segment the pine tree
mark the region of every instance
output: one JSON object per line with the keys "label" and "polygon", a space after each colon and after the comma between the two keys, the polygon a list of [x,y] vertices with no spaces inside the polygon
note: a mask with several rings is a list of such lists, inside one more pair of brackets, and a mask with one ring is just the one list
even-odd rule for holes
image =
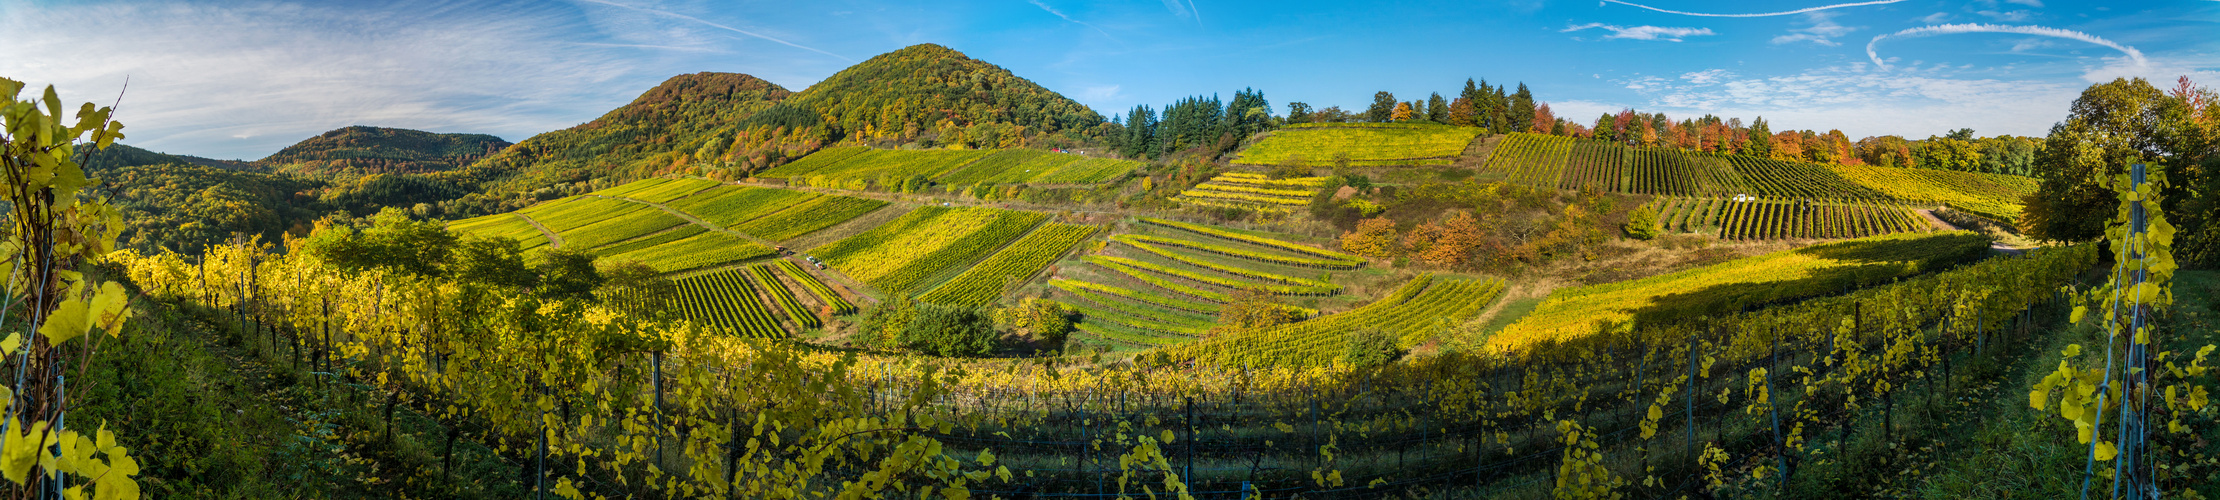
{"label": "pine tree", "polygon": [[1436,123],[1448,123],[1449,108],[1443,96],[1438,93],[1433,93],[1427,101],[1427,108],[1426,119]]}
{"label": "pine tree", "polygon": [[1511,131],[1526,131],[1531,130],[1536,122],[1536,104],[1531,93],[1521,81],[1512,97],[1510,105],[1509,117],[1511,121]]}

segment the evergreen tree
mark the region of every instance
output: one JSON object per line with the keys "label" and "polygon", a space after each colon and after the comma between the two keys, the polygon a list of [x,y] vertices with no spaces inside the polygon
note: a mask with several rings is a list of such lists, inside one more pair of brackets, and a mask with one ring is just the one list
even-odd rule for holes
{"label": "evergreen tree", "polygon": [[1438,93],[1433,93],[1428,100],[1427,105],[1427,120],[1437,123],[1448,123],[1449,107],[1444,98]]}
{"label": "evergreen tree", "polygon": [[1366,121],[1374,123],[1384,123],[1392,121],[1392,117],[1395,107],[1399,104],[1391,92],[1381,91],[1376,93],[1370,106],[1365,113]]}
{"label": "evergreen tree", "polygon": [[1227,104],[1224,115],[1228,130],[1238,138],[1245,138],[1251,135],[1268,130],[1272,127],[1270,107],[1262,92],[1251,88],[1246,88],[1241,91],[1237,91],[1233,100]]}
{"label": "evergreen tree", "polygon": [[1753,119],[1748,131],[1748,139],[1740,154],[1763,158],[1772,156],[1772,133],[1767,122],[1761,116]]}
{"label": "evergreen tree", "polygon": [[1157,132],[1158,122],[1156,112],[1145,105],[1138,105],[1130,112],[1126,122],[1126,132],[1125,149],[1120,153],[1129,158],[1156,158],[1159,150]]}
{"label": "evergreen tree", "polygon": [[1618,138],[1614,131],[1615,129],[1614,124],[1615,120],[1613,115],[1609,113],[1604,113],[1597,120],[1595,125],[1592,130],[1595,139],[1609,141],[1616,141]]}
{"label": "evergreen tree", "polygon": [[[1522,82],[1518,84],[1517,90],[1512,98],[1509,113],[1511,124],[1510,131],[1528,131],[1532,129],[1536,115],[1535,109],[1536,105],[1532,94]],[[1663,129],[1662,124],[1656,128]]]}

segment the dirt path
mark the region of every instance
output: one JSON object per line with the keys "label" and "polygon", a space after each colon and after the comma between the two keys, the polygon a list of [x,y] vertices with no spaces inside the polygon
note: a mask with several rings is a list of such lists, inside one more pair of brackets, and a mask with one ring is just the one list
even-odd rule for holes
{"label": "dirt path", "polygon": [[[1918,209],[1913,210],[1926,219],[1938,229],[1946,231],[1964,230],[1964,229],[1942,220],[1929,209]],[[1993,242],[1990,248],[1995,252],[2008,255],[2021,255],[2032,249],[2008,245],[2001,242]]]}
{"label": "dirt path", "polygon": [[1963,229],[1944,221],[1935,215],[1931,209],[1915,209],[1914,211],[1929,222],[1938,229],[1944,231],[1955,231]]}
{"label": "dirt path", "polygon": [[564,240],[555,232],[525,214],[518,212],[511,213],[524,220],[538,230],[549,239],[551,248],[562,248],[564,244]]}

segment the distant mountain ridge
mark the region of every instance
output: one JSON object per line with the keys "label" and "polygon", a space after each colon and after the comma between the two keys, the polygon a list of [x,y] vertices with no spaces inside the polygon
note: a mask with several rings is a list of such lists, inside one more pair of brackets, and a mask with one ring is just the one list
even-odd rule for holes
{"label": "distant mountain ridge", "polygon": [[311,176],[343,176],[377,174],[404,174],[438,172],[456,169],[507,148],[512,144],[496,136],[481,134],[437,133],[416,130],[350,125],[306,139],[255,162],[276,171]]}

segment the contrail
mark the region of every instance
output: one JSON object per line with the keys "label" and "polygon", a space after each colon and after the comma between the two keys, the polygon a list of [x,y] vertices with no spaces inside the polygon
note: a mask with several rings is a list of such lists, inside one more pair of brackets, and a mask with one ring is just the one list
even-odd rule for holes
{"label": "contrail", "polygon": [[678,18],[772,42],[818,53],[837,58],[845,61],[854,62],[855,60],[841,55],[810,47],[754,32],[740,29],[677,13],[616,3],[604,0],[581,0],[585,2],[623,8],[668,17]]}
{"label": "contrail", "polygon": [[1887,65],[1879,58],[1875,47],[1880,40],[1892,37],[1910,37],[1968,33],[2009,33],[2066,38],[2104,46],[2123,52],[2139,66],[2147,66],[2147,61],[2141,52],[2134,48],[2082,32],[2037,26],[2021,26],[1974,24],[1946,24],[1941,25],[1907,29],[1898,32],[1876,36],[1869,43],[1866,50],[1870,59],[1881,69],[1887,69]]}
{"label": "contrail", "polygon": [[1118,39],[1096,25],[1075,19],[1064,13],[1038,0],[1028,0],[1034,5],[1066,21],[1074,23],[1088,27],[1109,38],[1114,41]]}
{"label": "contrail", "polygon": [[1620,4],[1665,13],[1705,17],[1766,17],[1792,15],[1825,10],[1850,7],[1899,3],[1907,0],[1878,0],[1854,3],[1847,3],[1814,7],[1790,11],[1767,13],[1729,14],[1701,13],[1670,10],[1633,3],[1620,0],[1602,0],[1603,2]]}

